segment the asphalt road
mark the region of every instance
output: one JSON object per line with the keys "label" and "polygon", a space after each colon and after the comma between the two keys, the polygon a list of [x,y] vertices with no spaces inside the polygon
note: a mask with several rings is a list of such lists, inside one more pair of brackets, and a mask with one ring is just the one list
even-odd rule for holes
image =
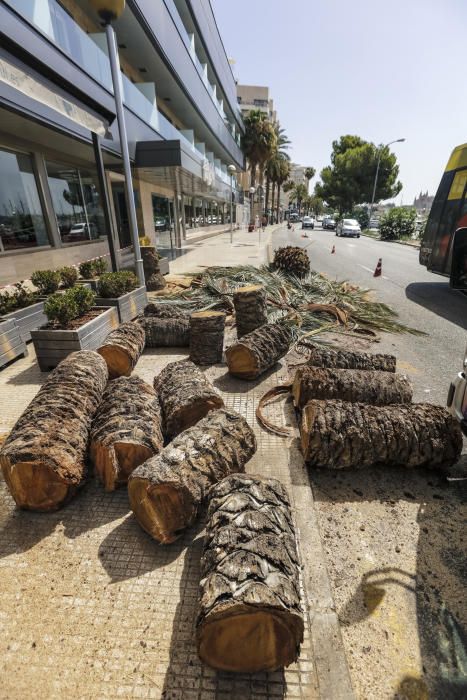
{"label": "asphalt road", "polygon": [[[462,362],[467,340],[467,296],[450,289],[447,279],[429,272],[418,263],[418,249],[400,244],[379,241],[366,237],[355,239],[336,237],[334,231],[324,231],[320,228],[303,231],[299,223],[293,231],[281,230],[273,236],[273,248],[292,244],[306,248],[310,258],[312,268],[329,276],[333,279],[345,280],[373,289],[376,298],[392,306],[399,314],[401,322],[425,332],[427,336],[401,335],[383,336],[377,350],[392,352],[397,355],[399,363],[398,369],[410,376],[413,382],[415,400],[444,404],[450,381],[462,367]],[[379,258],[382,258],[382,277],[374,278],[373,273]],[[333,244],[336,249],[335,254],[331,254]],[[301,237],[305,232],[309,238]]]}

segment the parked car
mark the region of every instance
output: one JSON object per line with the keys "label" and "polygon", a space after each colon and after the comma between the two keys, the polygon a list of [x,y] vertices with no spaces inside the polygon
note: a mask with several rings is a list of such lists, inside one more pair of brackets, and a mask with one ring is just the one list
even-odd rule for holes
{"label": "parked car", "polygon": [[302,229],[309,228],[314,229],[314,218],[310,216],[304,216],[303,218],[302,225]]}
{"label": "parked car", "polygon": [[323,218],[322,224],[322,228],[325,229],[335,230],[336,228],[336,224],[335,220],[331,217],[328,216]]}
{"label": "parked car", "polygon": [[290,223],[296,223],[300,221],[298,213],[292,213],[289,215],[289,219]]}
{"label": "parked car", "polygon": [[67,242],[80,241],[90,239],[98,239],[98,233],[96,225],[93,223],[88,224],[84,222],[80,222],[73,225],[68,233],[62,237]]}
{"label": "parked car", "polygon": [[458,374],[455,380],[451,384],[448,394],[447,405],[451,413],[459,422],[463,432],[467,437],[467,348],[466,350],[463,363],[463,371]]}
{"label": "parked car", "polygon": [[361,234],[361,230],[360,225],[358,221],[354,219],[342,219],[337,225],[336,232],[336,236],[341,236],[346,237],[346,236],[359,238]]}
{"label": "parked car", "polygon": [[156,217],[154,223],[156,232],[159,231],[165,231],[169,228],[168,225],[168,221],[166,217]]}

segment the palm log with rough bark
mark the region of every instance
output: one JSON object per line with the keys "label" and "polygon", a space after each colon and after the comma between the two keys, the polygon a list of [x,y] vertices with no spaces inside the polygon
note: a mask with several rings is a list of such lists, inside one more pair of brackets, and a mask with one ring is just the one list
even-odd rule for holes
{"label": "palm log with rough bark", "polygon": [[121,324],[121,325],[107,336],[102,346],[97,351],[105,360],[107,364],[109,372],[109,378],[113,379],[117,377],[130,375],[145,347],[145,334],[143,329],[140,324],[134,321]]}
{"label": "palm log with rough bark", "polygon": [[141,255],[143,263],[143,268],[145,279],[146,287],[148,291],[157,291],[166,287],[166,281],[160,271],[159,261],[160,257],[157,252],[155,247],[151,246],[141,246]]}
{"label": "palm log with rough bark", "polygon": [[412,399],[412,387],[406,376],[388,372],[363,370],[327,369],[316,367],[303,366],[297,369],[292,388],[294,403],[297,408],[302,409],[311,399],[340,399],[344,401],[368,403],[374,405],[401,404],[410,403]]}
{"label": "palm log with rough bark", "polygon": [[150,315],[138,318],[138,322],[144,330],[145,336],[146,347],[154,348],[161,347],[188,347],[190,342],[190,324],[189,317],[184,315],[177,314],[172,316],[156,316]]}
{"label": "palm log with rough bark", "polygon": [[310,352],[307,362],[308,365],[317,367],[343,369],[377,370],[389,372],[396,372],[396,357],[388,354],[373,354],[361,352],[355,352],[307,343],[306,347],[310,348]]}
{"label": "palm log with rough bark", "polygon": [[107,491],[112,491],[119,486],[127,483],[128,478],[135,468],[149,458],[159,453],[163,446],[163,438],[161,428],[161,414],[159,402],[155,390],[138,376],[118,378],[108,384],[91,428],[90,456],[99,477]]}
{"label": "palm log with rough bark", "polygon": [[235,309],[236,319],[237,333],[238,339],[264,325],[268,323],[266,294],[263,285],[249,285],[236,289],[233,295],[233,301]]}
{"label": "palm log with rough bark", "polygon": [[200,659],[217,670],[247,672],[274,671],[297,661],[305,626],[300,604],[299,565],[296,541],[289,500],[286,491],[280,482],[274,479],[233,473],[211,489],[205,542],[201,565],[200,603],[196,629],[198,651]]}
{"label": "palm log with rough bark", "polygon": [[100,355],[92,351],[79,351],[71,354],[58,365],[18,420],[0,450],[0,463],[6,483],[17,505],[22,508],[38,511],[52,511],[64,505],[84,482],[86,475],[86,457],[91,423],[101,400],[108,378],[107,365]]}
{"label": "palm log with rough bark", "polygon": [[210,365],[220,363],[222,359],[224,339],[225,319],[225,314],[217,311],[208,310],[192,313],[190,317],[190,360],[199,365]]}
{"label": "palm log with rough bark", "polygon": [[193,523],[210,487],[218,481],[233,472],[243,471],[246,463],[256,451],[256,440],[253,432],[243,417],[233,412],[222,409],[211,412],[194,426],[180,434],[158,455],[138,467],[129,478],[128,489],[131,508],[143,529],[162,544],[173,542],[183,530]]}
{"label": "palm log with rough bark", "polygon": [[253,380],[271,367],[289,351],[292,338],[290,327],[280,323],[275,324],[267,324],[243,337],[226,350],[226,355],[229,373],[236,377],[248,380]]}
{"label": "palm log with rough bark", "polygon": [[168,364],[154,380],[154,387],[158,394],[161,405],[164,425],[164,434],[167,439],[171,439],[183,431],[194,425],[211,410],[225,407],[221,397],[199,368],[189,360],[182,360]]}
{"label": "palm log with rough bark", "polygon": [[301,426],[301,444],[305,459],[311,466],[337,469],[367,467],[372,465],[443,468],[450,467],[458,461],[462,448],[462,433],[457,422],[444,407],[428,404],[378,406],[340,401],[312,400],[303,408]]}

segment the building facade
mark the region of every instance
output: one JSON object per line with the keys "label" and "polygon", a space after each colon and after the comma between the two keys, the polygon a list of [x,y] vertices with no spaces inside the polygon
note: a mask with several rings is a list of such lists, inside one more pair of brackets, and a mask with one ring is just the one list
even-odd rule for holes
{"label": "building facade", "polygon": [[237,84],[237,99],[243,118],[252,110],[259,110],[265,114],[271,123],[276,123],[277,119],[277,114],[274,108],[274,104],[273,100],[270,96],[269,87],[263,86],[254,86]]}
{"label": "building facade", "polygon": [[[131,244],[112,84],[104,30],[88,0],[1,0],[0,13],[0,285],[26,278],[36,269],[53,268],[108,254],[112,242],[120,265],[131,259]],[[229,224],[232,199],[240,201],[236,183],[226,170],[231,163],[240,171],[245,167],[240,141],[243,126],[234,80],[209,0],[127,0],[125,12],[114,24],[120,56],[124,102],[139,231],[164,251],[176,250],[193,231]]]}

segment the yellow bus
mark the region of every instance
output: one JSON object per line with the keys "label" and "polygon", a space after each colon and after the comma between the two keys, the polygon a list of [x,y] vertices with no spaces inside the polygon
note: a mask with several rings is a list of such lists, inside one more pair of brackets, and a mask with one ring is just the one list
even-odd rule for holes
{"label": "yellow bus", "polygon": [[420,249],[419,262],[429,270],[439,274],[450,276],[453,259],[453,246],[454,234],[457,229],[467,227],[467,144],[463,144],[454,149],[449,160],[439,186],[430,211]]}

